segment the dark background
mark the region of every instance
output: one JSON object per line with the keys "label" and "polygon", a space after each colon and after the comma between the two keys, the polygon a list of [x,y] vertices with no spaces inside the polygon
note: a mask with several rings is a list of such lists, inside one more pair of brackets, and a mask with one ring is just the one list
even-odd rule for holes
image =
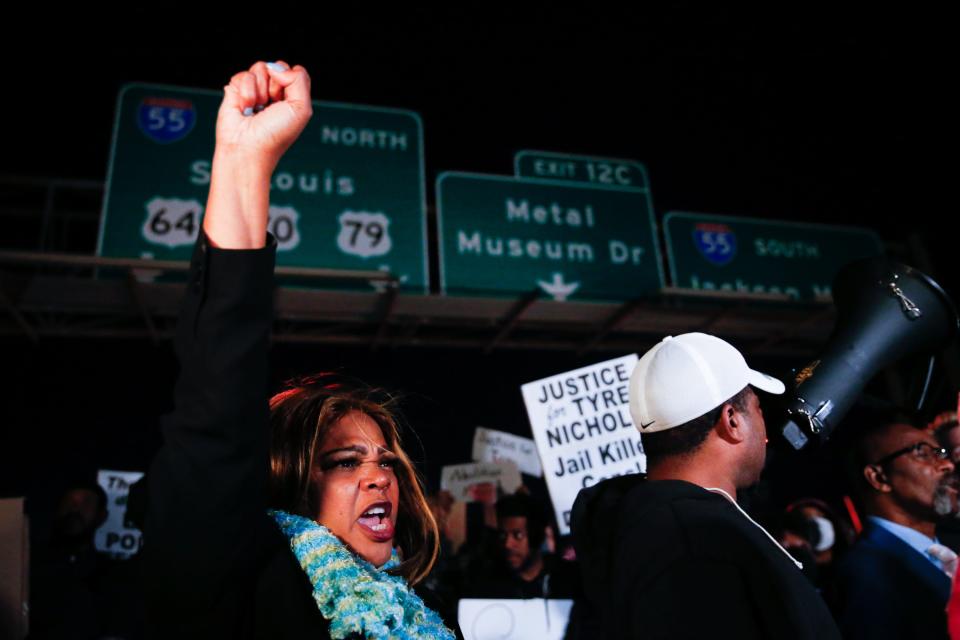
{"label": "dark background", "polygon": [[[953,262],[953,205],[945,196],[954,137],[947,134],[956,112],[954,54],[945,16],[917,9],[845,8],[805,3],[771,10],[717,8],[688,3],[613,7],[516,2],[509,10],[488,4],[459,4],[454,8],[334,8],[317,4],[265,4],[246,14],[236,7],[216,21],[198,19],[194,7],[177,3],[116,10],[108,15],[47,13],[42,9],[5,25],[0,175],[104,179],[116,96],[121,84],[137,81],[217,89],[258,58],[304,64],[312,75],[315,99],[408,108],[424,117],[428,199],[436,174],[447,169],[510,174],[514,151],[525,148],[637,159],[648,168],[657,216],[676,210],[864,226],[875,229],[898,255],[923,247],[930,261],[921,265],[952,292],[958,284]],[[156,417],[166,411],[176,370],[169,344],[43,338],[38,345],[10,336],[0,340],[6,376],[0,404],[0,495],[29,495],[40,506],[66,477],[96,468],[144,469],[160,441]],[[408,393],[408,417],[425,444],[427,480],[435,485],[440,464],[467,460],[474,425],[529,433],[518,384],[602,359],[562,353],[492,353],[467,350],[389,349],[373,353],[364,348],[280,345],[273,350],[274,380],[331,367]],[[836,460],[823,450],[792,454],[776,444],[769,493],[774,504],[807,493],[836,493]],[[760,360],[752,365],[780,375],[804,363]],[[949,408],[949,389],[939,389],[937,410]]]}

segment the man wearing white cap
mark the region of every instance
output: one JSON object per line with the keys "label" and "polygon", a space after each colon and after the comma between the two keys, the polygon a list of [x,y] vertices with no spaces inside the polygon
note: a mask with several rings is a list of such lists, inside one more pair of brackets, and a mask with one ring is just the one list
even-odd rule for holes
{"label": "man wearing white cap", "polygon": [[647,459],[647,477],[625,476],[606,481],[580,492],[572,512],[573,535],[588,603],[582,628],[603,632],[607,637],[682,638],[717,637],[758,638],[840,638],[828,609],[792,557],[736,504],[736,492],[757,482],[765,461],[766,430],[755,389],[776,394],[784,393],[784,383],[749,368],[741,354],[726,341],[700,332],[665,338],[640,359],[631,377],[629,388],[632,420],[641,432]]}

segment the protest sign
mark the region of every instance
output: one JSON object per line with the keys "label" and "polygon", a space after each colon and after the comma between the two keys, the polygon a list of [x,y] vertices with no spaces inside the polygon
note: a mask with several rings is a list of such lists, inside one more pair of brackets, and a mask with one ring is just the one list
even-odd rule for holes
{"label": "protest sign", "polygon": [[474,436],[472,458],[478,462],[494,462],[502,460],[511,460],[516,463],[521,472],[538,477],[542,477],[542,469],[534,441],[531,439],[504,432],[477,426]]}
{"label": "protest sign", "polygon": [[629,411],[628,384],[637,356],[632,354],[522,385],[521,389],[561,534],[569,533],[570,510],[579,491],[609,477],[645,471],[645,459],[639,433],[634,427]]}
{"label": "protest sign", "polygon": [[440,488],[450,492],[457,501],[469,501],[473,500],[469,490],[472,485],[483,483],[491,483],[500,485],[505,493],[514,493],[521,485],[520,473],[515,463],[509,460],[505,460],[497,462],[479,462],[444,466],[441,470],[441,477]]}
{"label": "protest sign", "polygon": [[97,550],[121,558],[126,558],[136,554],[142,545],[142,534],[140,529],[125,527],[126,506],[130,486],[142,477],[144,473],[106,470],[98,470],[97,483],[106,491],[108,515],[107,519],[95,533],[95,545]]}
{"label": "protest sign", "polygon": [[563,640],[572,607],[574,601],[563,599],[536,599],[460,599],[458,607],[458,622],[465,640],[526,640],[530,638],[541,640]]}
{"label": "protest sign", "polygon": [[29,616],[30,592],[29,584],[30,570],[29,532],[28,521],[24,511],[24,498],[0,499],[0,629],[6,638],[22,638],[26,636],[30,620]]}

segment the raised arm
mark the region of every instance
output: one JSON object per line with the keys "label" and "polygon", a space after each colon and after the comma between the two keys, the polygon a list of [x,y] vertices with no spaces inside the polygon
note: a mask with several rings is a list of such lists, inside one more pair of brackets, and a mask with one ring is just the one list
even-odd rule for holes
{"label": "raised arm", "polygon": [[280,158],[300,134],[311,116],[310,79],[305,69],[299,65],[290,69],[282,62],[270,63],[258,62],[247,71],[236,74],[224,89],[224,97],[218,115],[216,134],[216,147],[212,164],[211,183],[203,227],[213,246],[228,249],[256,249],[265,246],[270,178]]}
{"label": "raised arm", "polygon": [[310,116],[309,79],[303,67],[269,69],[259,62],[248,71],[235,75],[226,89],[219,113],[210,193],[202,232],[195,249],[174,343],[181,368],[174,395],[175,409],[163,422],[164,444],[149,471],[149,502],[144,544],[144,572],[151,637],[234,637],[245,625],[265,513],[265,486],[268,467],[268,347],[271,322],[275,243],[266,234],[270,175],[282,155],[301,132]]}

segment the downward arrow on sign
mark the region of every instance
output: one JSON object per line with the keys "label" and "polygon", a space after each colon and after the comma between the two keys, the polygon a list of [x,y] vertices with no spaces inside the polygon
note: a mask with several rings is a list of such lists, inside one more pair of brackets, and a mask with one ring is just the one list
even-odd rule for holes
{"label": "downward arrow on sign", "polygon": [[537,284],[556,301],[564,301],[574,292],[579,288],[580,282],[564,282],[562,274],[558,272],[554,272],[552,281],[548,282],[538,279]]}

